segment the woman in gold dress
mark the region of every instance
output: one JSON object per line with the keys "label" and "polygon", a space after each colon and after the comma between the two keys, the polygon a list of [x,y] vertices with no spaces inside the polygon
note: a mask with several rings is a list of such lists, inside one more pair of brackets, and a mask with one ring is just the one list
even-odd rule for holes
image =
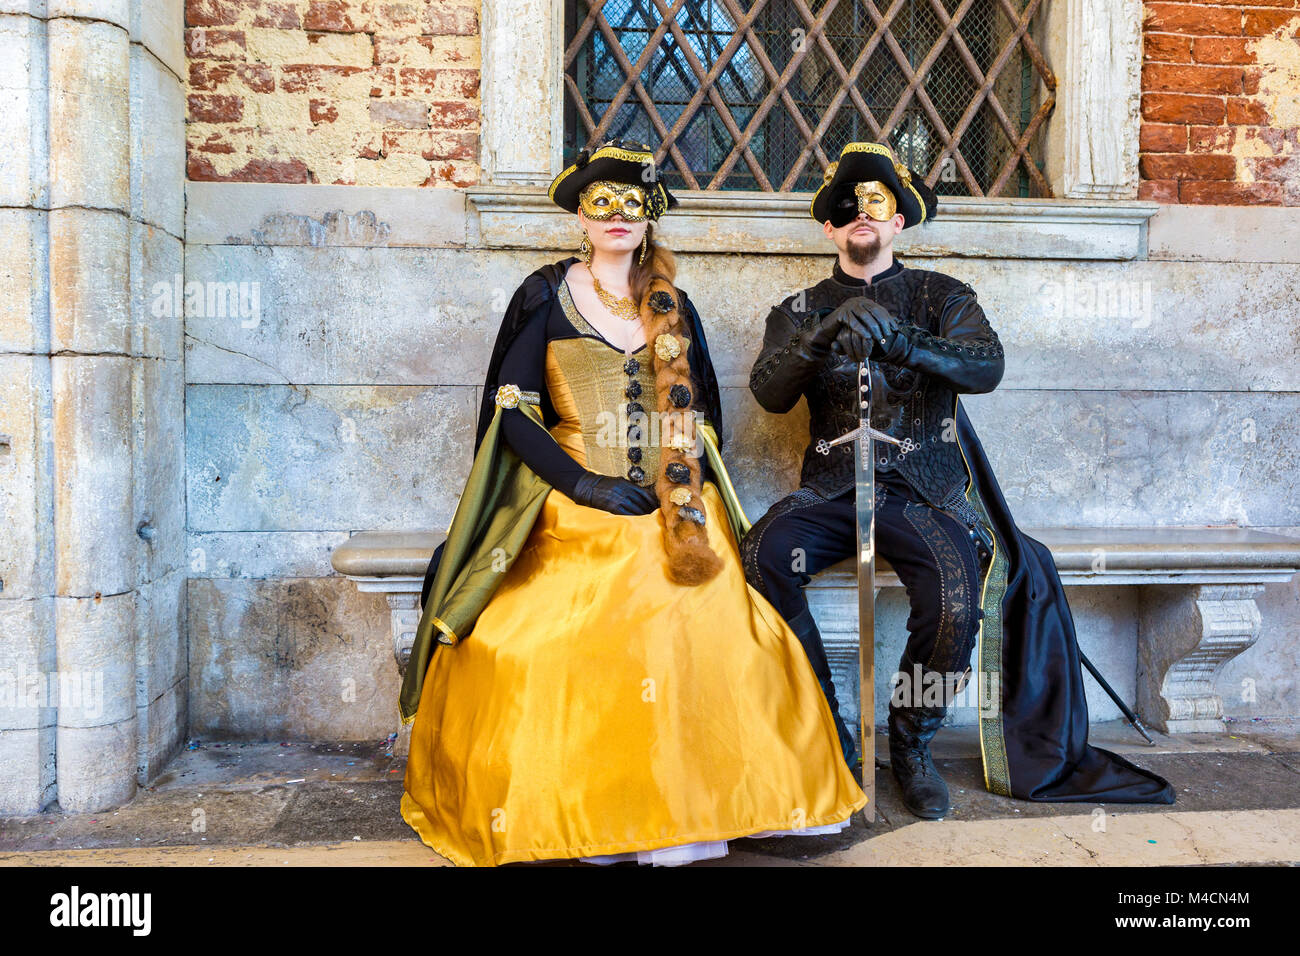
{"label": "woman in gold dress", "polygon": [[425,843],[459,866],[562,859],[676,864],[725,854],[728,839],[756,835],[835,832],[867,801],[842,758],[833,718],[801,645],[772,606],[746,583],[736,543],[748,526],[718,452],[719,392],[697,312],[675,286],[673,256],[654,240],[652,222],[675,204],[645,147],[613,141],[582,157],[553,182],[550,198],[579,218],[583,256],[545,267],[527,278],[507,309],[488,372],[474,464],[447,538],[429,568],[421,622],[401,693],[402,718],[414,722],[400,812]]}

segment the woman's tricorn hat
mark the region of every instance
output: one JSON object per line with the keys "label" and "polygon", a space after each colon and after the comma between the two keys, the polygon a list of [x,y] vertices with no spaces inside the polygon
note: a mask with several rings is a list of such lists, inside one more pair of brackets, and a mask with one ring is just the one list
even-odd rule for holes
{"label": "woman's tricorn hat", "polygon": [[878,181],[894,192],[898,212],[904,216],[904,229],[932,218],[937,208],[937,196],[924,182],[921,176],[897,160],[888,146],[873,142],[854,142],[844,147],[838,160],[827,168],[823,183],[814,195],[810,208],[811,215],[818,223],[829,221],[835,203],[846,189],[851,193],[855,183]]}
{"label": "woman's tricorn hat", "polygon": [[677,201],[662,182],[652,151],[645,144],[617,139],[606,142],[594,150],[583,149],[574,164],[558,175],[550,186],[549,197],[562,208],[574,214],[579,210],[579,195],[588,184],[602,180],[639,186],[645,189],[649,218],[658,219],[663,213],[677,205]]}

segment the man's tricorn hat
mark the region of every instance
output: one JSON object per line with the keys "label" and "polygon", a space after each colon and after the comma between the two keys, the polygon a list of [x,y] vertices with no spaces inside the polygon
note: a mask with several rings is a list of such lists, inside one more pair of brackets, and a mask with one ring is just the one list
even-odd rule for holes
{"label": "man's tricorn hat", "polygon": [[921,176],[897,160],[888,146],[873,142],[854,142],[844,147],[838,160],[827,167],[823,183],[814,196],[809,211],[817,222],[827,222],[831,217],[831,211],[846,191],[851,194],[856,183],[877,181],[889,188],[897,201],[897,212],[904,216],[904,228],[924,222],[934,215],[937,205],[936,195],[924,182]]}
{"label": "man's tricorn hat", "polygon": [[579,210],[579,195],[588,184],[601,180],[639,186],[645,189],[648,218],[658,219],[663,213],[677,205],[677,201],[663,184],[652,151],[644,144],[617,139],[606,142],[594,150],[583,149],[573,164],[558,175],[550,186],[549,197],[562,208],[574,214]]}

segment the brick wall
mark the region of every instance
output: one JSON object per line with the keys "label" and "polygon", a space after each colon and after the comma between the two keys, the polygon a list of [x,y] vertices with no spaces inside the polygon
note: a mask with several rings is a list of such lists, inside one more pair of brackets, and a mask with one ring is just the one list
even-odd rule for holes
{"label": "brick wall", "polygon": [[1300,206],[1300,150],[1296,141],[1300,127],[1300,0],[1254,0],[1246,4],[1208,2],[1146,2],[1145,11],[1140,144],[1141,197],[1165,203],[1258,204]]}
{"label": "brick wall", "polygon": [[187,167],[191,180],[214,180],[404,186],[467,186],[477,181],[480,59],[477,0],[419,0],[415,2],[373,2],[369,0],[186,0],[187,93]]}

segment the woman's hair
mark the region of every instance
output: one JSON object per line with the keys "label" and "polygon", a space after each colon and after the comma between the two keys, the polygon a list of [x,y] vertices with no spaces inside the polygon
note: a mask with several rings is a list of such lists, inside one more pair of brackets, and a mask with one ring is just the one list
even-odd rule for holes
{"label": "woman's hair", "polygon": [[656,278],[660,278],[671,286],[674,284],[676,268],[674,255],[667,247],[655,241],[653,222],[647,222],[646,238],[648,246],[644,264],[638,265],[639,247],[633,254],[632,263],[629,275],[629,284],[632,300],[638,304],[642,302],[651,283]]}

